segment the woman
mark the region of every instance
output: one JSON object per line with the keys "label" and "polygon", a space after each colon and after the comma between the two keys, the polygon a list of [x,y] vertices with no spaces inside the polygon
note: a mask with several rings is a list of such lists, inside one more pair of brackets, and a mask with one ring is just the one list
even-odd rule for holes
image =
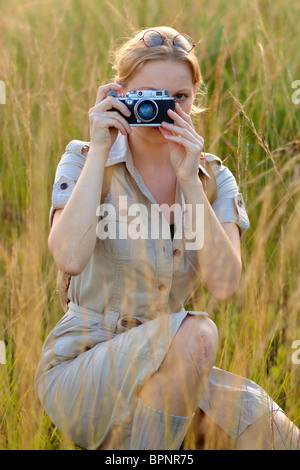
{"label": "woman", "polygon": [[[70,141],[57,168],[50,217],[49,248],[59,269],[70,276],[68,311],[46,339],[36,377],[36,385],[40,399],[49,416],[62,431],[82,447],[106,449],[179,449],[188,431],[210,420],[233,441],[236,448],[271,448],[274,440],[276,446],[297,446],[298,431],[265,392],[253,382],[213,367],[217,348],[217,328],[205,312],[184,311],[184,305],[202,280],[215,298],[226,299],[238,288],[241,272],[240,239],[249,224],[242,197],[232,174],[217,156],[202,154],[204,139],[195,132],[190,115],[202,79],[191,39],[166,26],[137,33],[117,53],[115,58],[116,82],[99,87],[95,106],[89,110],[90,142]],[[169,123],[165,120],[160,127],[130,126],[125,118],[131,114],[125,104],[108,93],[114,91],[127,93],[131,90],[168,90],[176,103],[174,111],[168,110]],[[276,425],[271,437],[270,416]],[[173,204],[182,210],[170,211]],[[140,215],[133,211],[138,206]]]}

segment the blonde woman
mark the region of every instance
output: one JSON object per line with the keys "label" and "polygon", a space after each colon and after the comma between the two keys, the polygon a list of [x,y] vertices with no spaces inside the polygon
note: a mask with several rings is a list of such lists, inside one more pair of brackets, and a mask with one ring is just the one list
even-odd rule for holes
{"label": "blonde woman", "polygon": [[[53,191],[48,245],[57,267],[70,278],[67,311],[46,340],[36,376],[36,385],[40,399],[48,415],[63,432],[82,447],[104,449],[180,449],[190,428],[195,430],[195,449],[202,426],[209,421],[239,448],[297,447],[298,431],[268,395],[255,383],[214,367],[218,341],[217,327],[204,311],[185,311],[184,306],[202,280],[216,299],[226,299],[238,288],[241,272],[240,238],[249,225],[247,214],[234,177],[217,156],[203,152],[204,138],[196,133],[190,116],[202,78],[191,38],[166,26],[138,32],[116,53],[114,66],[116,71],[115,81],[99,87],[95,106],[89,110],[90,142],[71,140],[57,168]],[[132,90],[167,90],[176,103],[160,126],[130,126],[127,119],[131,114],[124,102],[108,92],[127,93]]]}

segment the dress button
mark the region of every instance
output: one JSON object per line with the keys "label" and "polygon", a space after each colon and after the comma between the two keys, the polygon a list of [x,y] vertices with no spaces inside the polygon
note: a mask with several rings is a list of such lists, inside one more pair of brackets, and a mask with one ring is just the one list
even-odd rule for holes
{"label": "dress button", "polygon": [[68,184],[64,182],[64,184],[63,182],[60,186],[61,190],[66,190],[68,188]]}
{"label": "dress button", "polygon": [[119,212],[121,217],[126,217],[128,213],[126,209],[125,208],[121,208]]}
{"label": "dress button", "polygon": [[176,256],[180,256],[181,254],[181,250],[179,249],[175,249],[173,253],[175,257]]}
{"label": "dress button", "polygon": [[158,286],[159,291],[163,292],[166,291],[166,286],[162,284]]}

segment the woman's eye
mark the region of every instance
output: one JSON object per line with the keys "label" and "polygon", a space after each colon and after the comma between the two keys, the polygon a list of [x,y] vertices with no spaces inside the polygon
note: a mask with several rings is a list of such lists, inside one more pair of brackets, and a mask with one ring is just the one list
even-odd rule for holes
{"label": "woman's eye", "polygon": [[186,98],[188,97],[184,94],[182,93],[180,93],[176,95],[175,94],[174,98],[179,101],[181,101]]}

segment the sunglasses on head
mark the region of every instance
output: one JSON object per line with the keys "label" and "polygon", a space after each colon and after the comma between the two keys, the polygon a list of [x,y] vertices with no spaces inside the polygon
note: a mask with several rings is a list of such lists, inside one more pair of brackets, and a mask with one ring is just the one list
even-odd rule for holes
{"label": "sunglasses on head", "polygon": [[[165,39],[161,33],[155,30],[151,29],[146,31],[141,39],[147,47],[155,47],[162,46],[165,41]],[[187,52],[191,52],[196,45],[194,43],[191,37],[186,34],[182,33],[178,33],[173,39],[172,43],[176,47],[181,48]]]}

